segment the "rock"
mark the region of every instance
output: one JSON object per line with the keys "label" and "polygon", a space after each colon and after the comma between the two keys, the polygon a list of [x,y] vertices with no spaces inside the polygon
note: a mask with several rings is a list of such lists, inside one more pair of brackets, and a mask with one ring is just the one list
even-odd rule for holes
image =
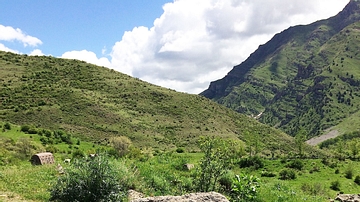
{"label": "rock", "polygon": [[187,164],[189,163],[183,165],[184,169],[189,171],[194,168],[194,164]]}
{"label": "rock", "polygon": [[346,202],[360,202],[360,194],[339,194],[335,199],[335,201]]}
{"label": "rock", "polygon": [[128,197],[129,201],[132,201],[136,199],[143,198],[144,196],[143,194],[134,190],[129,190],[128,193]]}
{"label": "rock", "polygon": [[166,196],[148,197],[146,198],[128,199],[132,202],[229,202],[229,200],[224,196],[218,193],[214,192],[210,192],[206,193],[194,193],[188,194],[181,196]]}

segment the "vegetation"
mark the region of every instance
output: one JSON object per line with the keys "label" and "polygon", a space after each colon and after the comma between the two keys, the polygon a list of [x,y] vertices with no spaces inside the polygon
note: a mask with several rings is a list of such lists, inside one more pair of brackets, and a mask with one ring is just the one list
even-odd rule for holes
{"label": "vegetation", "polygon": [[[277,150],[283,152],[292,150],[295,145],[293,139],[279,131],[259,123],[257,121],[235,112],[201,96],[181,93],[150,84],[109,69],[89,64],[81,61],[42,56],[31,56],[15,54],[7,52],[0,52],[0,120],[4,123],[21,125],[24,132],[29,133],[42,133],[44,144],[55,140],[54,133],[50,138],[46,130],[53,131],[62,131],[79,140],[105,145],[109,144],[111,138],[120,136],[129,138],[134,146],[140,148],[152,148],[156,150],[171,150],[177,148],[183,148],[189,151],[198,151],[197,142],[200,136],[216,136],[224,138],[239,139],[248,143],[254,133],[270,144],[262,145],[262,149]],[[279,148],[277,144],[287,145]],[[63,136],[59,138],[67,138]]]}

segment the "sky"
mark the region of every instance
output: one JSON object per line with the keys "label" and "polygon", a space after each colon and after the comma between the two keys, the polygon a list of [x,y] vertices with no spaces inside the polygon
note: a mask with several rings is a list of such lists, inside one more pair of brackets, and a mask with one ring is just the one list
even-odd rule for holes
{"label": "sky", "polygon": [[183,92],[197,94],[205,90],[211,82],[222,78],[236,65],[242,62],[262,44],[266,43],[276,34],[291,26],[308,24],[318,20],[327,18],[335,15],[345,7],[349,0],[102,0],[64,0],[58,1],[36,0],[0,0],[0,50],[29,55],[49,55],[61,58],[77,59],[109,68],[157,85]]}

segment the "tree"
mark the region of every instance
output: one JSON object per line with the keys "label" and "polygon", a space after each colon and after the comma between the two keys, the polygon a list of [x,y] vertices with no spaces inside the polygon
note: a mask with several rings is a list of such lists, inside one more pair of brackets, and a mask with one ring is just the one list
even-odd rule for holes
{"label": "tree", "polygon": [[196,188],[200,191],[205,192],[212,191],[216,190],[218,182],[221,176],[224,175],[231,165],[235,158],[240,158],[243,153],[243,147],[239,141],[225,140],[218,137],[202,137],[199,142],[199,147],[204,154],[204,155],[200,161],[200,169],[197,173]]}
{"label": "tree", "polygon": [[124,136],[117,136],[119,137],[114,137],[110,139],[111,144],[113,148],[117,151],[117,154],[120,158],[128,153],[129,153],[129,149],[132,144],[131,140],[128,137]]}
{"label": "tree", "polygon": [[295,142],[298,148],[298,155],[301,157],[305,156],[304,155],[304,151],[306,136],[305,131],[304,129],[300,129],[296,136],[295,137]]}
{"label": "tree", "polygon": [[65,174],[59,177],[57,182],[50,190],[50,201],[87,201],[91,202],[106,201],[121,201],[126,197],[124,186],[120,184],[120,179],[116,169],[109,161],[109,160],[104,154],[99,154],[93,158],[89,158],[75,159],[74,161],[66,171]]}
{"label": "tree", "polygon": [[356,157],[359,153],[359,141],[357,139],[353,139],[349,144],[349,146],[351,153],[352,154],[354,159],[356,158]]}

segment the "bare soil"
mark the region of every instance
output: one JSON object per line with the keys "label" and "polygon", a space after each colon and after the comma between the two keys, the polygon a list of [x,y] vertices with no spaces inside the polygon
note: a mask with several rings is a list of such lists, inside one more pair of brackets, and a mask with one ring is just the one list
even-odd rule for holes
{"label": "bare soil", "polygon": [[327,133],[323,135],[316,137],[310,139],[306,141],[306,143],[312,146],[314,146],[321,143],[322,142],[329,139],[334,138],[340,135],[338,131],[336,130],[332,130]]}

